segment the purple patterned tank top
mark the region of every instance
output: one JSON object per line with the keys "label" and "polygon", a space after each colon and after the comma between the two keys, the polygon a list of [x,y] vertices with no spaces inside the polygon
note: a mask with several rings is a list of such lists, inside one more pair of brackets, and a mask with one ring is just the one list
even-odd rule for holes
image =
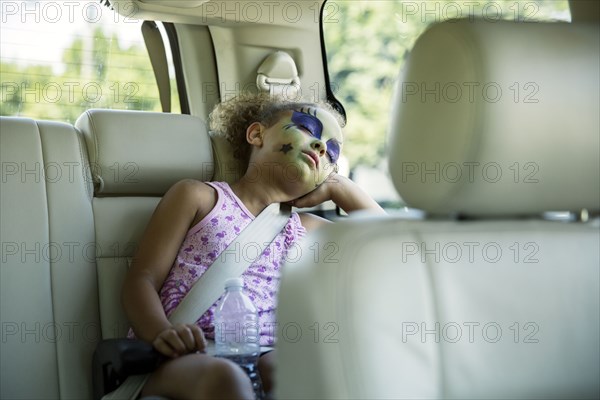
{"label": "purple patterned tank top", "polygon": [[[167,317],[172,313],[193,285],[205,272],[220,254],[254,218],[241,201],[233,192],[226,182],[206,182],[218,192],[218,198],[215,207],[198,223],[189,230],[159,294]],[[243,274],[244,290],[257,308],[261,327],[260,345],[270,345],[274,344],[276,297],[279,285],[281,267],[290,251],[300,251],[292,248],[306,232],[297,213],[293,212],[284,228],[262,254]],[[196,321],[208,339],[214,339],[213,317],[216,307],[216,302]],[[247,255],[241,253],[242,257],[256,257],[256,247],[246,246]]]}

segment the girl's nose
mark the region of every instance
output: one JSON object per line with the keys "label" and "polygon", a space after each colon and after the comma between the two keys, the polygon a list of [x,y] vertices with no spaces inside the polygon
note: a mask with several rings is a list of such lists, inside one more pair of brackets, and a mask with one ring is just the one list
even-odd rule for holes
{"label": "girl's nose", "polygon": [[320,154],[320,155],[324,155],[326,150],[326,144],[319,140],[316,140],[311,143],[311,149],[312,149]]}

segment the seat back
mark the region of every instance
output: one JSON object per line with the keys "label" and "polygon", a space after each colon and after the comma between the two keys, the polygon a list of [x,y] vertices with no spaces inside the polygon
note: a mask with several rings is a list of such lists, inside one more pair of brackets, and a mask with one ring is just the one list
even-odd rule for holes
{"label": "seat back", "polygon": [[550,210],[597,216],[600,209],[598,39],[598,25],[495,23],[452,21],[432,27],[417,42],[399,82],[390,130],[390,169],[398,193],[412,206],[425,210],[430,218],[420,221],[365,216],[336,224],[307,236],[308,249],[298,261],[284,266],[278,312],[277,398],[593,398],[599,397],[600,221],[548,220],[541,217]]}
{"label": "seat back", "polygon": [[80,135],[71,125],[53,122],[37,121],[25,118],[0,117],[0,154],[2,177],[0,193],[2,253],[0,272],[0,313],[2,334],[0,357],[0,398],[40,398],[91,398],[91,377],[90,370],[93,351],[100,337],[100,325],[98,311],[94,229],[92,206],[92,187],[85,145]]}
{"label": "seat back", "polygon": [[80,129],[87,143],[94,185],[93,211],[96,239],[96,261],[98,274],[100,318],[103,339],[126,336],[129,325],[120,302],[122,285],[130,262],[136,250],[143,231],[162,195],[177,181],[188,178],[202,180],[212,180],[214,168],[211,144],[205,124],[198,118],[186,115],[110,110],[88,110],[76,122],[76,127]]}
{"label": "seat back", "polygon": [[2,334],[0,357],[0,398],[92,398],[92,355],[100,339],[124,336],[129,328],[120,303],[121,285],[141,234],[162,194],[176,181],[186,178],[210,180],[213,174],[212,149],[204,122],[191,116],[126,111],[90,110],[81,116],[74,127],[68,124],[11,117],[0,117],[0,157],[2,169],[0,196],[2,249],[0,275],[0,313]]}

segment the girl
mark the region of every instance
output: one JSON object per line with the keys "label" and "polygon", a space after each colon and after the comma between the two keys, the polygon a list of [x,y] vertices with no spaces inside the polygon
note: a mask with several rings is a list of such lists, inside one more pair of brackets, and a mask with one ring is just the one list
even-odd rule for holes
{"label": "girl", "polygon": [[[297,207],[310,207],[331,199],[347,213],[364,208],[384,212],[375,202],[350,180],[335,173],[342,146],[342,135],[339,116],[328,104],[296,103],[263,95],[244,95],[220,104],[211,115],[210,125],[214,134],[223,136],[233,144],[235,156],[247,163],[248,167],[241,179],[231,186],[223,182],[206,183],[190,180],[179,181],[165,195],[157,207],[143,235],[138,251],[124,283],[122,301],[134,333],[139,338],[153,344],[157,351],[170,358],[151,375],[142,392],[142,396],[157,395],[174,399],[229,398],[253,398],[250,381],[241,368],[228,360],[209,356],[204,353],[207,338],[214,338],[212,323],[215,304],[193,324],[172,326],[167,318],[196,281],[207,269],[220,253],[252,219],[271,203],[290,203]],[[256,262],[242,275],[246,292],[259,310],[259,321],[262,326],[273,326],[280,268],[288,250],[309,230],[314,229],[329,221],[313,215],[293,213],[284,228]],[[262,356],[259,361],[259,369],[265,392],[270,392],[273,351]],[[273,345],[273,329],[265,329],[261,333],[261,345]]]}

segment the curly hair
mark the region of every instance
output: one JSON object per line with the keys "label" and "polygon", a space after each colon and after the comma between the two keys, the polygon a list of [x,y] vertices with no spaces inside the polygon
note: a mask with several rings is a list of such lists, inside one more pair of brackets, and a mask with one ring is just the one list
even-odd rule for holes
{"label": "curly hair", "polygon": [[268,128],[277,122],[283,112],[298,109],[302,107],[317,107],[326,110],[336,118],[342,128],[345,124],[344,117],[327,102],[298,102],[289,100],[283,97],[272,96],[264,94],[241,94],[236,97],[218,104],[209,115],[209,125],[211,132],[211,136],[223,137],[232,144],[234,157],[245,163],[249,162],[251,147],[246,140],[246,130],[253,122],[260,122]]}

